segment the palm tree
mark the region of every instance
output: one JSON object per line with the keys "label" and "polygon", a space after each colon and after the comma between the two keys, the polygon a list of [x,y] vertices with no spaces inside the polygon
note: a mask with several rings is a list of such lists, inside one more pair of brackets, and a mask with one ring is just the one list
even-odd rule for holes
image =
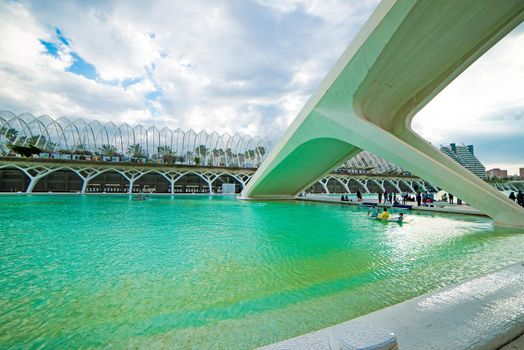
{"label": "palm tree", "polygon": [[166,155],[172,155],[177,152],[173,152],[171,147],[166,145],[162,146],[158,146],[157,149],[157,153],[159,157],[162,157]]}
{"label": "palm tree", "polygon": [[232,163],[231,162],[233,155],[231,148],[227,148],[225,152],[226,156],[226,166],[228,166]]}
{"label": "palm tree", "polygon": [[192,158],[193,153],[191,151],[187,151],[185,157],[185,162],[186,160],[188,165],[189,164]]}
{"label": "palm tree", "polygon": [[19,132],[16,129],[12,128],[2,127],[0,130],[0,135],[2,135],[11,142],[13,142],[16,138]]}
{"label": "palm tree", "polygon": [[255,150],[257,151],[261,158],[262,157],[266,154],[266,152],[265,147],[261,146],[257,146]]}
{"label": "palm tree", "polygon": [[164,145],[165,146],[161,146],[157,147],[157,152],[159,157],[163,159],[165,163],[172,164],[176,163],[176,151],[173,151],[170,146]]}
{"label": "palm tree", "polygon": [[73,148],[74,149],[73,154],[82,155],[90,155],[93,153],[87,149],[85,145],[86,144],[76,144],[78,145],[74,145]]}
{"label": "palm tree", "polygon": [[117,153],[117,148],[113,145],[107,144],[103,144],[102,146],[101,144],[100,151],[99,149],[101,155],[111,157],[115,156]]}
{"label": "palm tree", "polygon": [[195,152],[200,159],[201,161],[203,158],[204,162],[204,166],[205,164],[207,159],[208,151],[205,145],[199,145],[195,150]]}
{"label": "palm tree", "polygon": [[141,145],[137,143],[138,144],[133,144],[128,147],[128,154],[132,156],[134,158],[142,158],[146,157],[146,154],[144,150]]}

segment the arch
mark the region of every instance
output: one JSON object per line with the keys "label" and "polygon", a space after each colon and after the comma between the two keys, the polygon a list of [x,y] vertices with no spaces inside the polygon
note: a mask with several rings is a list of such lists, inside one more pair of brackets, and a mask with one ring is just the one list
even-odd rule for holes
{"label": "arch", "polygon": [[[31,179],[28,174],[21,170],[18,166],[10,164],[6,164],[4,165],[0,165],[0,192],[25,192],[30,183]],[[9,172],[16,172],[18,178],[16,178]]]}
{"label": "arch", "polygon": [[[343,141],[333,138],[323,137],[319,137],[300,144],[295,147],[290,147],[285,151],[286,156],[282,156],[280,162],[275,168],[271,170],[271,176],[258,172],[256,173],[260,175],[266,175],[263,180],[258,183],[256,188],[252,188],[250,196],[254,198],[263,198],[267,196],[274,198],[290,198],[289,193],[293,193],[292,198],[305,189],[308,188],[326,173],[338,166],[345,159],[355,154],[359,149],[353,147],[349,144]],[[297,165],[301,165],[301,172],[297,173],[294,169]],[[312,157],[315,159],[315,167],[310,166]],[[252,180],[248,186],[252,186]],[[312,183],[311,179],[316,179]]]}
{"label": "arch", "polygon": [[[37,179],[32,192],[81,192],[83,186],[84,180],[79,174],[72,170],[68,167],[60,167],[47,172],[45,175]],[[57,179],[55,178],[59,176],[63,178]],[[72,180],[71,175],[73,178]]]}
{"label": "arch", "polygon": [[353,177],[348,179],[348,186],[350,190],[352,190],[353,193],[356,193],[357,190],[364,191],[362,192],[368,193],[368,189],[356,178]]}
{"label": "arch", "polygon": [[89,182],[86,186],[86,192],[111,192],[128,193],[130,192],[129,181],[121,172],[113,168],[108,168],[96,174]]}
{"label": "arch", "polygon": [[233,174],[226,172],[224,172],[217,175],[212,182],[212,184],[217,184],[215,183],[219,181],[222,183],[230,183],[223,181],[224,176],[226,178],[233,179],[233,181],[239,186],[235,186],[236,188],[235,192],[238,193],[244,188],[244,182],[238,179],[238,177]]}

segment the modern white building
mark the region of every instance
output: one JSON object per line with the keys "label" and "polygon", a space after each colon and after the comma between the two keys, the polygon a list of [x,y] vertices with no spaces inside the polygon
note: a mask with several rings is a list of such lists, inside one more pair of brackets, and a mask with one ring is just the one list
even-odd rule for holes
{"label": "modern white building", "polygon": [[482,179],[486,179],[486,170],[484,165],[477,158],[474,153],[474,145],[457,145],[454,143],[452,143],[448,146],[441,146],[441,151],[447,155],[473,173]]}

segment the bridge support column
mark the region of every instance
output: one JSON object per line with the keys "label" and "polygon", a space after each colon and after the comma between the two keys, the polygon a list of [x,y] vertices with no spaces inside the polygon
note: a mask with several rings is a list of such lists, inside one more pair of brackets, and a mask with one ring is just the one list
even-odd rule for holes
{"label": "bridge support column", "polygon": [[327,186],[327,184],[329,180],[330,179],[323,178],[325,179],[322,179],[318,181],[324,190],[326,194],[330,194],[329,190]]}
{"label": "bridge support column", "polygon": [[366,193],[370,193],[370,192],[367,186],[368,181],[367,179],[365,180],[356,179],[357,182],[363,187],[366,192]]}
{"label": "bridge support column", "polygon": [[[43,167],[32,167],[26,168],[20,167],[16,167],[23,172],[29,177],[30,181],[26,190],[25,193],[32,193],[34,189],[39,181],[39,180],[53,172],[60,169],[61,168],[54,169],[50,169]],[[34,175],[30,173],[34,171]]]}

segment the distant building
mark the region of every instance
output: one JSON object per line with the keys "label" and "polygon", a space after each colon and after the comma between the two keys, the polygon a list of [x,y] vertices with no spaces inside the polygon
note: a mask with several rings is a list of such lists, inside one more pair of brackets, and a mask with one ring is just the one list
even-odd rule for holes
{"label": "distant building", "polygon": [[519,175],[520,179],[524,180],[524,168],[519,168]]}
{"label": "distant building", "polygon": [[441,146],[441,151],[456,161],[470,171],[482,179],[486,179],[486,173],[484,165],[478,160],[474,154],[474,145],[457,145],[454,143],[452,143],[448,146]]}
{"label": "distant building", "polygon": [[496,178],[500,179],[509,177],[508,176],[508,174],[507,170],[503,170],[498,168],[494,168],[487,171],[486,172],[486,178],[491,179]]}

